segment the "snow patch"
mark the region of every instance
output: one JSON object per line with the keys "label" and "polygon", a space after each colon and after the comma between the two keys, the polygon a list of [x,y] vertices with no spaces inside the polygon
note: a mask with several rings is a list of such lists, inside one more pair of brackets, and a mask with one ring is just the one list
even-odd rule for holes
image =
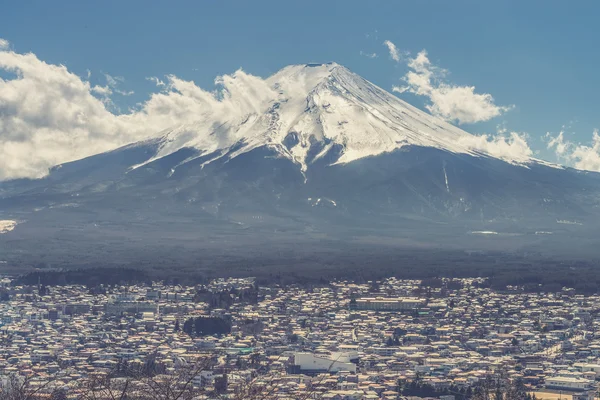
{"label": "snow patch", "polygon": [[577,221],[563,220],[558,220],[556,221],[558,224],[575,225],[583,225],[583,223]]}
{"label": "snow patch", "polygon": [[5,234],[13,230],[18,225],[17,221],[11,220],[0,220],[0,234]]}
{"label": "snow patch", "polygon": [[[450,193],[448,178],[446,170],[446,164],[444,161],[443,169],[445,181],[445,184],[447,192]],[[461,200],[462,202],[462,199]]]}
{"label": "snow patch", "polygon": [[325,198],[313,198],[310,197],[306,200],[308,200],[309,204],[313,207],[321,205],[322,206],[330,206],[337,207],[337,202],[331,199]]}

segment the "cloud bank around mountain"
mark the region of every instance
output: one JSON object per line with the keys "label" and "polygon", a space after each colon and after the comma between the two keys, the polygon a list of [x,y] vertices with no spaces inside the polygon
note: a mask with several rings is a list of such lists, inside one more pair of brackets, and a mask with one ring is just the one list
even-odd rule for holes
{"label": "cloud bank around mountain", "polygon": [[[407,59],[408,71],[402,79],[404,86],[394,86],[392,90],[399,93],[407,92],[428,98],[429,102],[426,106],[427,110],[433,114],[450,122],[456,122],[460,124],[483,122],[499,116],[510,110],[514,106],[501,106],[496,104],[492,95],[485,93],[475,93],[475,86],[459,86],[446,81],[447,71],[431,63],[425,50],[418,53],[416,57]],[[397,50],[393,43],[386,41],[392,45],[388,45],[391,54],[393,49]]]}
{"label": "cloud bank around mountain", "polygon": [[106,86],[91,86],[89,80],[90,72],[85,79],[69,71],[65,66],[48,64],[32,53],[20,54],[11,50],[8,42],[2,38],[0,42],[0,73],[4,72],[9,78],[0,78],[0,180],[43,177],[52,166],[113,149],[119,146],[154,136],[164,129],[204,118],[219,118],[252,111],[271,90],[263,80],[239,70],[233,74],[220,77],[215,82],[219,89],[215,91],[205,91],[193,83],[170,75],[163,81],[157,78],[153,78],[160,91],[152,94],[139,108],[124,114],[115,113],[111,98],[113,94],[128,95],[132,92],[120,89],[123,79],[105,74]]}
{"label": "cloud bank around mountain", "polygon": [[548,148],[554,151],[558,159],[578,169],[592,171],[600,171],[600,135],[597,129],[593,132],[591,144],[583,144],[573,142],[565,138],[565,130],[560,131],[558,135],[554,136],[550,133],[546,134]]}
{"label": "cloud bank around mountain", "polygon": [[502,132],[495,135],[486,134],[466,136],[458,140],[460,144],[473,150],[482,152],[507,161],[526,162],[533,157],[533,152],[528,143],[528,138],[527,134],[518,132]]}

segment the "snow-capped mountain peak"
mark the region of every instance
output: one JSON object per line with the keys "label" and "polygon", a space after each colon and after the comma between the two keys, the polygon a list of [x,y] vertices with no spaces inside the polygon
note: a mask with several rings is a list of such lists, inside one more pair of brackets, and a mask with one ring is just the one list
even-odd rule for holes
{"label": "snow-capped mountain peak", "polygon": [[[327,156],[330,163],[346,163],[362,158],[393,151],[407,145],[432,147],[456,153],[482,154],[468,146],[472,135],[414,107],[336,63],[294,65],[286,67],[260,83],[261,87],[246,84],[236,95],[235,104],[241,105],[218,115],[208,114],[199,117],[196,123],[177,127],[169,131],[161,138],[159,150],[154,157],[141,166],[185,148],[197,149],[201,155],[216,153],[210,162],[224,156],[232,158],[256,148],[266,146],[299,165],[303,173],[315,162]],[[252,107],[243,107],[251,102]]]}

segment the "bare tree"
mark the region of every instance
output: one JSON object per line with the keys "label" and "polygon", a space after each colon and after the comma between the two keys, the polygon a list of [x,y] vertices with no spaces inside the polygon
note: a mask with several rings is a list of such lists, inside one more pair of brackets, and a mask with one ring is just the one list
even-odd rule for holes
{"label": "bare tree", "polygon": [[12,375],[0,382],[0,399],[5,400],[38,400],[43,393],[48,393],[49,391],[56,392],[56,391],[50,389],[50,381],[44,380],[37,380],[32,376],[28,376],[24,377],[16,375]]}
{"label": "bare tree", "polygon": [[[214,357],[202,356],[180,365],[173,371],[167,371],[163,366],[154,364],[152,355],[143,365],[130,367],[120,366],[109,372],[95,373],[73,383],[68,387],[55,387],[56,382],[29,377],[22,378],[14,376],[0,384],[0,400],[38,400],[42,399],[59,400],[73,399],[82,400],[192,400],[207,394],[214,398],[238,400],[276,400],[280,398],[278,385],[281,376],[274,374],[256,376],[249,380],[236,381],[225,393],[221,393],[214,387],[202,385],[201,373],[213,369],[215,361]],[[306,389],[297,399],[316,399],[320,398],[317,388],[329,374],[324,374],[306,388]]]}
{"label": "bare tree", "polygon": [[108,374],[99,374],[88,377],[79,383],[78,387],[73,390],[76,394],[78,400],[101,400],[99,399],[121,400],[132,399],[130,391],[130,380],[126,378],[116,378]]}
{"label": "bare tree", "polygon": [[180,366],[174,373],[164,373],[162,368],[158,368],[151,362],[146,362],[142,367],[128,368],[104,374],[93,376],[82,381],[77,390],[80,400],[190,400],[202,393],[201,389],[194,385],[195,380],[200,376],[201,372],[209,368],[212,363],[212,358],[202,357],[189,364]]}

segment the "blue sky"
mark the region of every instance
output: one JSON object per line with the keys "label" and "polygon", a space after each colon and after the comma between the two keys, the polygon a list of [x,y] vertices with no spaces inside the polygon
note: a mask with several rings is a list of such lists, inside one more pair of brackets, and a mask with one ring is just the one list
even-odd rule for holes
{"label": "blue sky", "polygon": [[[495,104],[514,108],[491,120],[460,126],[471,133],[496,133],[498,124],[508,130],[527,133],[531,147],[540,158],[557,161],[555,152],[547,149],[544,134],[564,130],[565,141],[591,143],[593,130],[600,126],[600,102],[596,93],[600,85],[598,44],[600,35],[597,18],[600,13],[600,2],[590,1],[351,1],[198,1],[154,2],[129,0],[96,2],[80,1],[24,1],[0,6],[0,37],[10,42],[11,49],[21,54],[31,52],[48,64],[63,64],[73,73],[84,77],[91,70],[90,85],[106,85],[104,74],[125,78],[118,83],[120,92],[135,92],[129,96],[114,94],[111,101],[122,110],[145,100],[157,87],[145,78],[171,74],[210,89],[216,76],[242,68],[250,74],[266,77],[288,64],[311,62],[336,61],[387,90],[402,83],[401,79],[409,70],[406,62],[393,62],[383,41],[389,40],[412,58],[425,49],[431,62],[449,72],[444,78],[449,85],[476,86],[476,92],[492,94]],[[400,97],[421,108],[427,105],[428,98],[404,92]],[[365,56],[376,52],[376,59]]]}

